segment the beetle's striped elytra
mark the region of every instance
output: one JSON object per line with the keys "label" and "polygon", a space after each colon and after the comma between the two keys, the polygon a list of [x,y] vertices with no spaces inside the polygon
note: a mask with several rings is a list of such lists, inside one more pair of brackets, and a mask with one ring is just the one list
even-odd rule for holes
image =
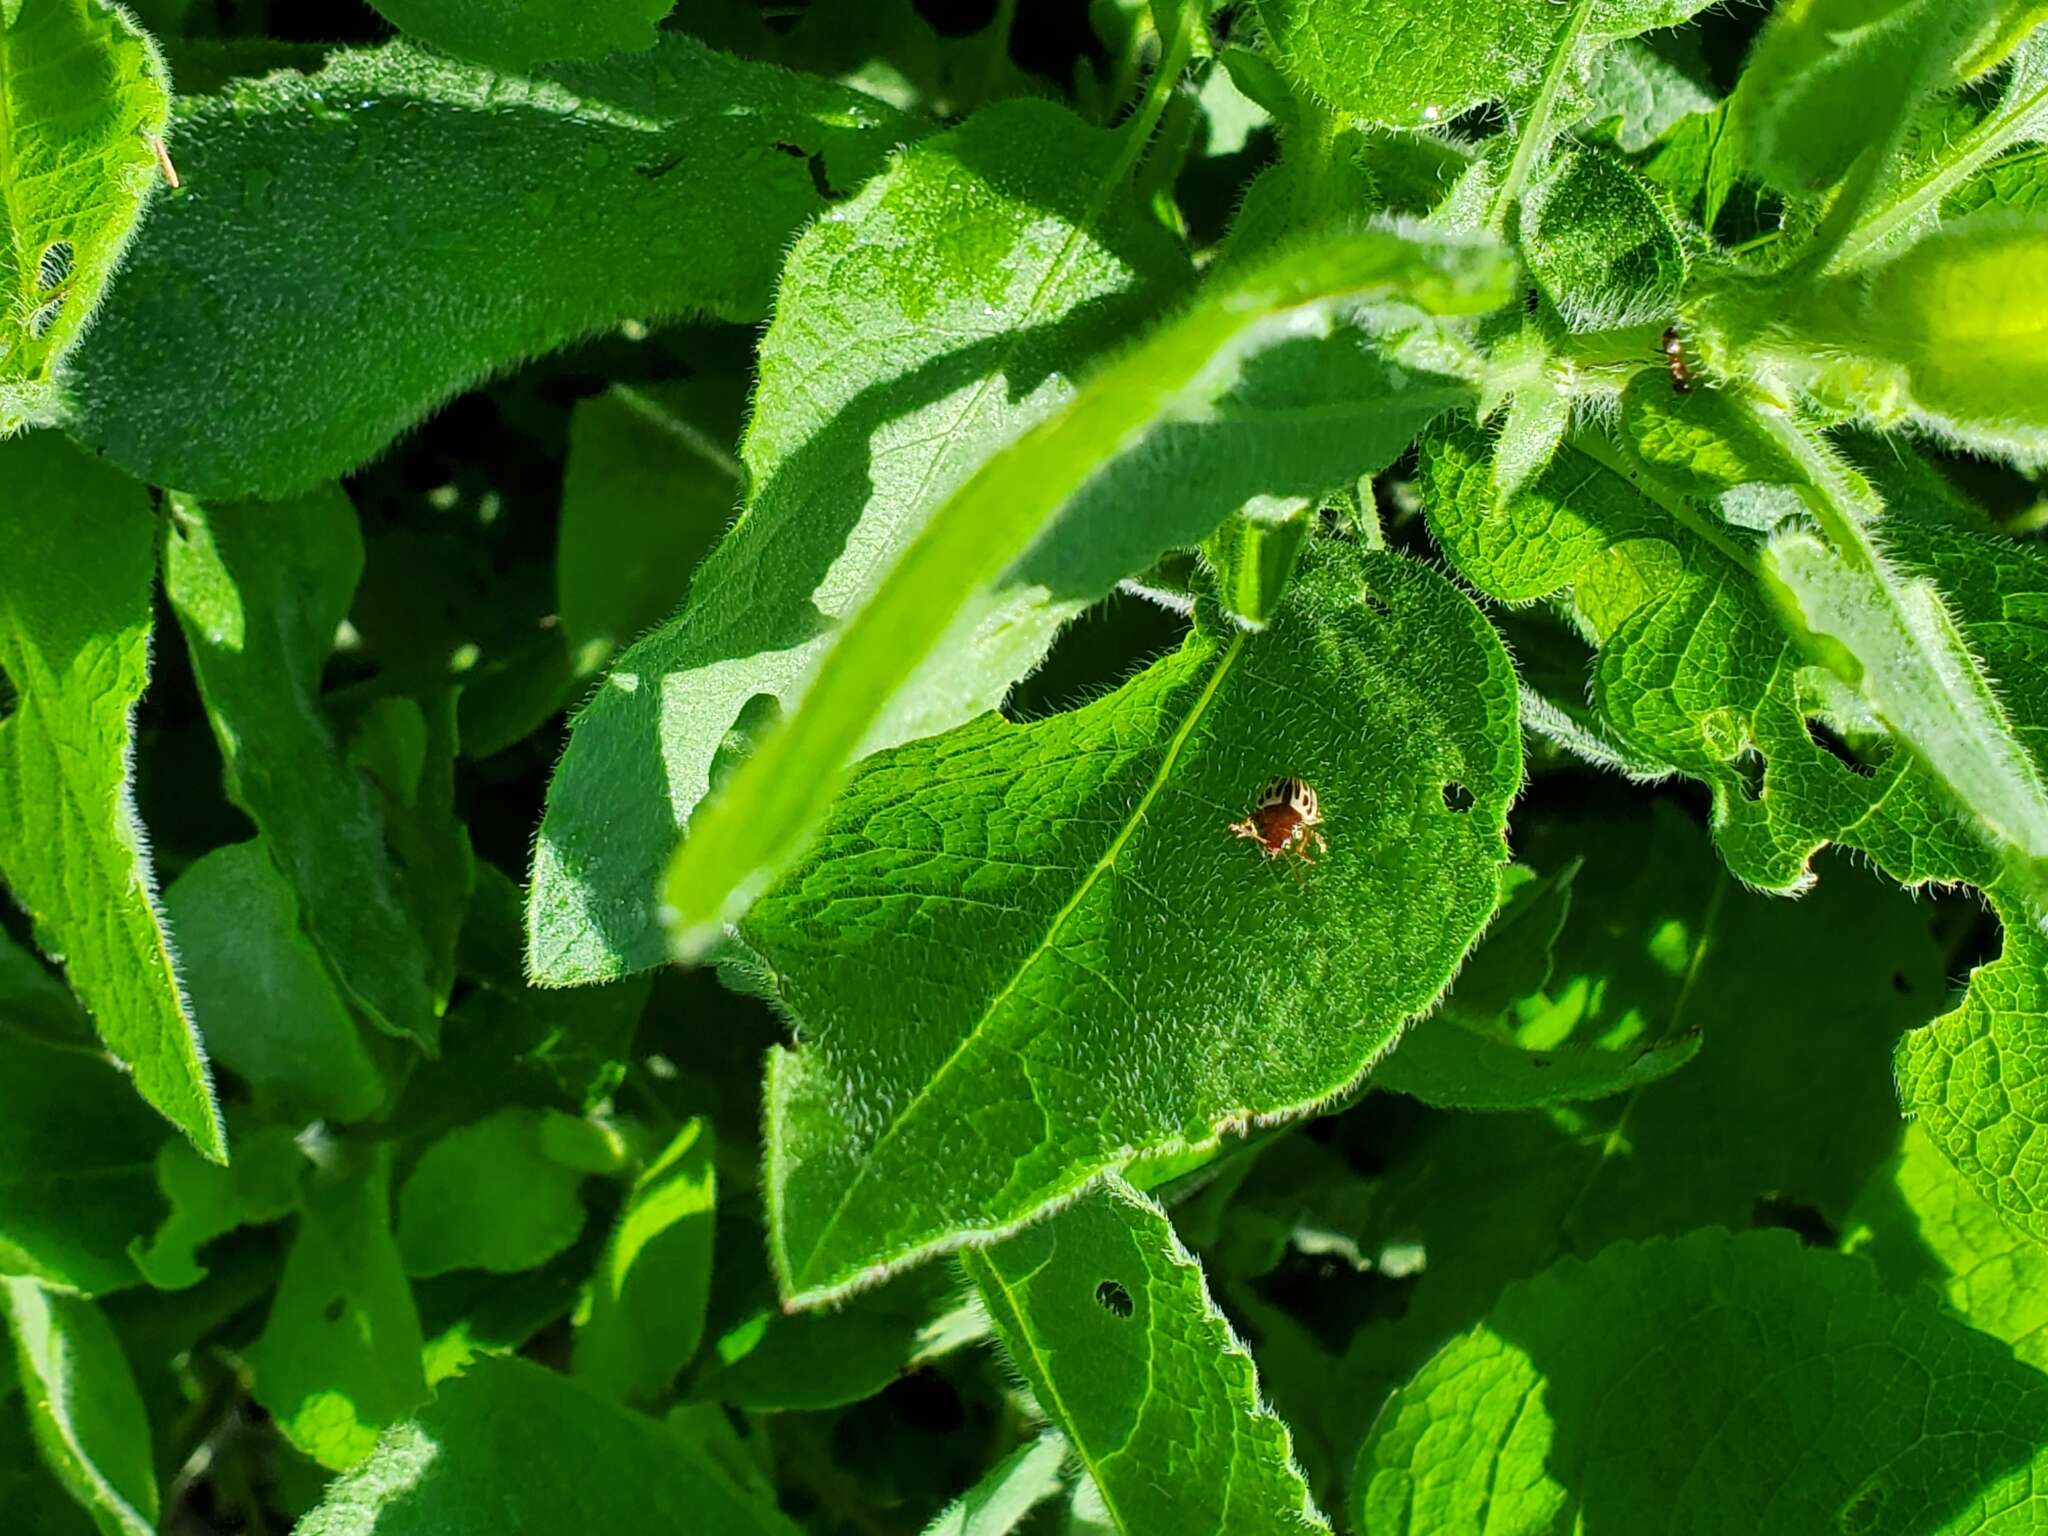
{"label": "beetle's striped elytra", "polygon": [[1327,853],[1327,840],[1319,829],[1322,821],[1319,799],[1313,787],[1300,777],[1276,775],[1261,788],[1249,817],[1229,825],[1234,835],[1257,842],[1263,855],[1270,858],[1291,854],[1305,863],[1317,862],[1308,850],[1312,844],[1319,853]]}

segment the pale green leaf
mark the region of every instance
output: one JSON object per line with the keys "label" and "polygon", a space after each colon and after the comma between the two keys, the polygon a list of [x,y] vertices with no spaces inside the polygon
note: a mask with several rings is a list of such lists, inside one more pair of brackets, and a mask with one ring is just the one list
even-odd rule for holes
{"label": "pale green leaf", "polygon": [[178,978],[132,793],[133,711],[148,679],[155,522],[145,490],[44,432],[0,446],[0,666],[14,694],[12,710],[0,718],[0,870],[14,899],[34,921],[38,946],[60,962],[111,1051],[131,1068],[136,1089],[204,1153],[224,1162],[226,1146],[203,1049]]}
{"label": "pale green leaf", "polygon": [[7,1009],[0,1003],[0,1273],[33,1277],[57,1288],[91,1295],[135,1284],[140,1278],[127,1255],[128,1242],[154,1229],[164,1205],[152,1169],[163,1126],[135,1098],[131,1085],[96,1051],[40,1042],[7,1027]]}
{"label": "pale green leaf", "polygon": [[[1301,1114],[1353,1083],[1436,996],[1497,899],[1503,815],[1521,777],[1512,674],[1492,630],[1458,591],[1414,561],[1326,542],[1264,634],[1196,632],[1182,649],[1095,704],[1024,727],[993,718],[873,757],[838,805],[821,842],[741,928],[798,1031],[798,1045],[770,1057],[767,1174],[771,1251],[785,1297],[811,1305],[931,1253],[999,1237],[1140,1155],[1202,1148],[1253,1122]],[[1292,872],[1231,830],[1274,774],[1299,775],[1317,790],[1328,850],[1317,866]]]}
{"label": "pale green leaf", "polygon": [[32,1432],[44,1460],[105,1536],[155,1536],[159,1494],[152,1464],[149,1424],[135,1380],[115,1332],[94,1302],[46,1291],[32,1279],[12,1278],[1,1281]]}
{"label": "pale green leaf", "polygon": [[538,62],[575,58],[597,58],[616,50],[640,52],[656,46],[656,24],[675,6],[673,0],[500,0],[372,0],[377,10],[403,31],[448,52],[518,74]]}
{"label": "pale green leaf", "polygon": [[1896,1289],[1922,1289],[1940,1298],[1973,1328],[2011,1344],[2018,1359],[2048,1370],[2048,1246],[2009,1228],[1917,1126],[1908,1126],[1900,1151],[1877,1169],[1854,1207],[1845,1247],[1867,1258]]}
{"label": "pale green leaf", "polygon": [[409,1275],[433,1275],[456,1269],[479,1268],[505,1273],[536,1267],[574,1243],[587,1214],[577,1196],[583,1173],[550,1158],[544,1145],[543,1116],[528,1107],[506,1106],[481,1120],[446,1133],[427,1148],[409,1174],[398,1198],[397,1240]]}
{"label": "pale green leaf", "polygon": [[1116,1530],[1130,1536],[1166,1531],[1303,1532],[1330,1528],[1309,1498],[1285,1425],[1263,1405],[1252,1359],[1212,1300],[1200,1264],[1181,1244],[1161,1207],[1113,1179],[1053,1219],[1000,1245],[963,1256],[964,1266],[981,1293],[1006,1352],[1089,1475]]}
{"label": "pale green leaf", "polygon": [[377,1028],[432,1044],[438,1026],[424,943],[400,889],[371,784],[347,762],[320,705],[320,673],[361,572],[362,548],[354,509],[340,489],[330,488],[282,505],[248,503],[213,506],[175,496],[164,558],[166,589],[179,618],[225,764],[229,794],[248,812],[297,898],[300,921],[351,1000]]}
{"label": "pale green leaf", "polygon": [[[1404,305],[1444,316],[1487,311],[1505,300],[1507,269],[1491,245],[1415,241],[1388,231],[1365,231],[1312,242],[1206,290],[1195,305],[1093,376],[1071,401],[986,460],[927,520],[868,601],[835,636],[797,710],[774,729],[694,819],[662,886],[678,952],[699,954],[806,848],[852,760],[875,732],[901,723],[894,704],[929,656],[952,657],[979,634],[1000,636],[1016,606],[1043,615],[1048,598],[1082,607],[1171,548],[1193,544],[1253,494],[1312,494],[1375,468],[1459,390],[1451,380],[1425,381],[1389,366],[1375,382],[1357,336],[1332,329],[1338,317],[1362,304]],[[1339,381],[1359,392],[1341,436],[1327,413],[1285,433],[1265,421],[1254,453],[1232,412],[1317,398]]]}
{"label": "pale green leaf", "polygon": [[[741,451],[751,491],[741,521],[702,567],[683,611],[627,652],[576,720],[537,840],[530,894],[530,971],[552,985],[605,979],[660,963],[665,950],[654,909],[663,865],[708,787],[729,736],[795,703],[836,622],[846,620],[877,588],[890,562],[986,453],[1072,396],[1068,374],[1138,321],[1185,277],[1185,262],[1162,230],[1116,193],[1127,144],[1044,102],[997,106],[951,132],[907,148],[882,176],[799,238],[784,267],[774,320],[762,340],[753,418]],[[1009,683],[1035,665],[1069,605],[1017,614],[1016,633],[978,643],[905,705],[868,745],[949,726],[999,702]]]}
{"label": "pale green leaf", "polygon": [[152,140],[161,143],[170,109],[170,85],[159,51],[124,10],[92,0],[29,0],[0,14],[0,295],[0,435],[56,419],[59,370],[91,317],[160,177]]}
{"label": "pale green leaf", "polygon": [[1585,90],[1586,116],[1582,128],[1595,130],[1628,154],[1639,154],[1661,141],[1688,118],[1713,111],[1715,98],[1691,70],[1638,40],[1629,39],[1600,52]]}
{"label": "pale green leaf", "polygon": [[1362,1528],[1386,1535],[1672,1526],[1800,1536],[1826,1530],[2012,1534],[2038,1529],[2048,1444],[2048,1377],[2013,1360],[2006,1348],[1923,1305],[1887,1296],[1861,1261],[1801,1248],[1789,1232],[1736,1235],[1711,1229],[1676,1240],[1614,1246],[1588,1264],[1571,1259],[1507,1291],[1476,1330],[1450,1343],[1387,1405],[1361,1455],[1355,1482]]}
{"label": "pale green leaf", "polygon": [[324,1502],[297,1526],[298,1536],[498,1536],[510,1530],[576,1532],[663,1530],[714,1536],[796,1536],[797,1529],[766,1502],[743,1490],[704,1450],[651,1419],[616,1407],[556,1374],[521,1360],[485,1358],[445,1385],[417,1417],[390,1430],[363,1466],[329,1486]]}
{"label": "pale green leaf", "polygon": [[933,1520],[922,1536],[1009,1536],[1033,1509],[1056,1494],[1063,1487],[1062,1467],[1069,1453],[1064,1436],[1050,1430],[997,1465],[977,1485]]}
{"label": "pale green leaf", "polygon": [[367,1457],[381,1429],[401,1419],[427,1397],[420,1323],[390,1229],[389,1200],[392,1147],[387,1141],[362,1152],[333,1151],[339,1160],[306,1180],[295,1235],[261,1335],[246,1353],[255,1396],[294,1447],[329,1469],[342,1470]]}
{"label": "pale green leaf", "polygon": [[166,1141],[156,1157],[156,1177],[171,1211],[145,1244],[139,1237],[129,1245],[134,1262],[151,1285],[167,1291],[194,1286],[206,1277],[207,1269],[197,1262],[197,1249],[213,1239],[242,1226],[279,1220],[296,1209],[305,1161],[289,1128],[265,1125],[239,1141],[231,1168],[205,1162],[182,1141]]}
{"label": "pale green leaf", "polygon": [[164,904],[176,931],[186,980],[215,1058],[265,1099],[307,1109],[338,1124],[364,1119],[383,1103],[388,1090],[383,1074],[324,962],[301,928],[299,901],[260,838],[212,850],[193,864],[165,891]]}
{"label": "pale green leaf", "polygon": [[318,75],[277,74],[179,104],[177,141],[186,187],[148,220],[72,369],[76,436],[137,476],[203,495],[277,497],[308,489],[363,462],[449,395],[526,357],[623,321],[695,312],[748,320],[766,311],[769,279],[791,234],[825,206],[813,176],[846,191],[915,127],[871,98],[714,52],[682,34],[666,34],[652,51],[510,77],[399,45],[333,54]]}
{"label": "pale green leaf", "polygon": [[617,1398],[658,1398],[695,1352],[703,1332],[711,1278],[716,1187],[710,1126],[702,1118],[689,1121],[634,1183],[591,1284],[587,1314],[579,1319],[573,1354],[575,1374],[590,1387]]}

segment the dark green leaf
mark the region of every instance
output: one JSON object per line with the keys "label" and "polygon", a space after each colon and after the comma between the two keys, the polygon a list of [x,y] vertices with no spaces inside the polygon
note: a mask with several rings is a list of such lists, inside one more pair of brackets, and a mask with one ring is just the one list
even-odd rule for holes
{"label": "dark green leaf", "polygon": [[614,50],[645,51],[656,45],[655,25],[674,7],[674,0],[513,0],[509,3],[484,3],[480,0],[374,0],[377,9],[402,30],[446,51],[517,74],[540,62],[572,58],[598,58]]}

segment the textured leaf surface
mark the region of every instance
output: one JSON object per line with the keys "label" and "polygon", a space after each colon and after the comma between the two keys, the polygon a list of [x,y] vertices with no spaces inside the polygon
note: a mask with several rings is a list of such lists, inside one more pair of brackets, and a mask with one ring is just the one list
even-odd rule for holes
{"label": "textured leaf surface", "polygon": [[1288,1430],[1262,1405],[1253,1361],[1211,1299],[1200,1265],[1179,1242],[1163,1209],[1113,1179],[1056,1217],[999,1246],[965,1255],[964,1266],[981,1293],[1009,1357],[1088,1472],[1117,1531],[1129,1536],[1172,1530],[1283,1532],[1327,1530],[1294,1463]]}
{"label": "textured leaf surface", "polygon": [[149,219],[74,366],[75,435],[139,477],[204,495],[277,497],[305,490],[360,464],[450,394],[509,364],[623,320],[696,312],[747,320],[766,311],[769,278],[791,233],[825,206],[806,161],[842,190],[858,183],[911,128],[893,112],[853,92],[714,53],[687,37],[669,34],[651,51],[509,77],[400,45],[335,55],[318,75],[279,74],[180,104],[177,142],[185,187]]}
{"label": "textured leaf surface", "polygon": [[157,1527],[158,1493],[152,1464],[149,1425],[135,1379],[114,1331],[94,1302],[48,1292],[31,1280],[16,1278],[1,1281],[33,1435],[45,1461],[105,1536],[152,1536]]}
{"label": "textured leaf surface", "polygon": [[164,905],[179,939],[180,959],[196,1013],[205,1021],[212,1056],[259,1092],[284,1104],[304,1106],[338,1124],[362,1119],[382,1104],[388,1087],[332,975],[300,925],[299,902],[261,838],[213,850],[191,865],[165,892]]}
{"label": "textured leaf surface", "polygon": [[[1369,301],[1451,316],[1492,310],[1506,298],[1507,266],[1492,245],[1417,241],[1377,229],[1306,243],[1253,270],[1207,288],[1197,304],[1095,375],[1065,406],[993,455],[938,509],[826,653],[800,708],[767,736],[697,817],[662,886],[678,952],[700,953],[805,849],[851,761],[929,656],[949,657],[979,633],[1001,633],[1010,603],[1092,602],[1172,548],[1194,545],[1253,494],[1312,494],[1384,465],[1416,429],[1463,389],[1450,379],[1428,383],[1392,366],[1376,371],[1354,333],[1327,334],[1335,317]],[[1323,397],[1339,379],[1367,408],[1337,430],[1327,413],[1313,413],[1298,435],[1263,422],[1261,449],[1232,462],[1252,433],[1201,433],[1205,416],[1229,425],[1238,400],[1294,404]]]}
{"label": "textured leaf surface", "polygon": [[294,1447],[329,1469],[345,1469],[367,1456],[383,1427],[399,1420],[426,1397],[420,1323],[390,1228],[391,1145],[386,1143],[307,1182],[294,1238],[261,1335],[247,1353],[255,1396]]}
{"label": "textured leaf surface", "polygon": [[512,0],[512,4],[472,0],[374,0],[377,10],[405,32],[450,53],[517,73],[540,61],[599,57],[614,50],[645,51],[656,44],[655,24],[674,6],[674,0]]}
{"label": "textured leaf surface", "polygon": [[[1138,1154],[1201,1146],[1254,1119],[1299,1114],[1354,1081],[1436,995],[1496,902],[1503,816],[1521,774],[1511,674],[1494,635],[1463,595],[1419,564],[1328,545],[1264,635],[1203,633],[1104,700],[1027,727],[992,718],[874,758],[842,799],[819,846],[743,925],[800,1037],[769,1063],[771,1251],[785,1296],[812,1303],[921,1255],[998,1236]],[[1297,774],[1317,789],[1329,853],[1298,882],[1229,830],[1272,775]],[[892,1005],[876,1009],[874,986],[886,974]]]}
{"label": "textured leaf surface", "polygon": [[208,1272],[197,1260],[197,1250],[213,1239],[244,1225],[278,1220],[295,1210],[305,1160],[290,1129],[275,1125],[263,1127],[238,1143],[233,1164],[226,1168],[204,1161],[182,1141],[166,1141],[155,1159],[157,1180],[170,1207],[169,1214],[146,1243],[138,1238],[130,1247],[135,1263],[152,1286],[169,1291],[199,1284]]}
{"label": "textured leaf surface", "polygon": [[[728,1473],[690,1442],[643,1415],[622,1411],[560,1376],[523,1361],[485,1358],[442,1388],[420,1415],[389,1432],[363,1467],[331,1486],[323,1503],[297,1528],[301,1536],[494,1536],[509,1530],[581,1531],[667,1529],[716,1536],[795,1536],[796,1528],[766,1503],[741,1490]],[[575,1466],[577,1476],[562,1476],[564,1465]]]}
{"label": "textured leaf surface", "polygon": [[249,813],[297,898],[300,920],[351,999],[378,1028],[431,1043],[438,1027],[424,945],[398,885],[372,787],[344,758],[320,704],[319,676],[362,569],[362,548],[354,509],[340,489],[330,488],[282,505],[247,503],[207,507],[187,498],[174,498],[165,554],[165,586],[181,624],[226,768],[229,793]]}
{"label": "textured leaf surface", "polygon": [[9,8],[0,20],[0,291],[5,297],[0,329],[0,436],[57,417],[57,370],[84,330],[136,226],[158,173],[149,136],[163,135],[170,108],[170,87],[159,52],[124,11],[89,0],[39,0]]}
{"label": "textured leaf surface", "polygon": [[1622,160],[1593,149],[1575,149],[1559,155],[1528,187],[1520,227],[1521,246],[1531,269],[1556,306],[1576,330],[1647,323],[1674,314],[1689,266],[1679,231],[1648,183]]}
{"label": "textured leaf surface", "polygon": [[1918,1127],[1907,1127],[1900,1150],[1874,1173],[1852,1212],[1847,1246],[1873,1263],[1893,1288],[1937,1295],[1974,1328],[2011,1344],[2018,1359],[2048,1369],[2048,1247],[2008,1226]]}
{"label": "textured leaf surface", "polygon": [[[760,381],[741,454],[751,488],[742,519],[702,568],[685,609],[626,653],[580,715],[554,781],[534,857],[530,918],[532,973],[554,985],[601,979],[659,964],[665,952],[654,909],[662,867],[726,752],[799,697],[828,632],[873,593],[891,561],[985,453],[1071,396],[1070,373],[1138,320],[1185,276],[1185,258],[1117,192],[1123,142],[1046,103],[1013,103],[906,150],[856,198],[807,230],[790,253],[760,356]],[[1067,606],[976,644],[869,744],[951,726],[998,702],[1010,683],[1037,662]]]}
{"label": "textured leaf surface", "polygon": [[510,1106],[440,1137],[423,1154],[407,1178],[398,1200],[397,1240],[408,1274],[425,1276],[468,1267],[509,1273],[538,1266],[574,1242],[586,1215],[577,1195],[582,1173],[549,1157],[542,1114],[524,1107]]}
{"label": "textured leaf surface", "polygon": [[1568,67],[1581,40],[1629,36],[1653,28],[1677,25],[1705,7],[1706,0],[1575,0],[1569,5],[1526,5],[1514,0],[1473,0],[1449,11],[1421,0],[1260,0],[1259,11],[1282,65],[1316,97],[1342,111],[1401,126],[1445,122],[1481,102],[1497,99],[1515,101],[1537,92],[1548,72]]}
{"label": "textured leaf surface", "polygon": [[703,1332],[711,1279],[716,1188],[710,1127],[701,1119],[692,1119],[636,1180],[592,1281],[586,1317],[580,1318],[573,1353],[575,1375],[595,1389],[617,1398],[658,1398],[695,1352]]}
{"label": "textured leaf surface", "polygon": [[135,1089],[209,1156],[224,1160],[227,1150],[201,1043],[178,978],[132,796],[133,711],[147,680],[155,523],[145,491],[45,432],[0,446],[0,666],[15,695],[12,710],[0,718],[0,868],[14,899],[34,921],[39,947],[60,961],[109,1048],[132,1069]]}
{"label": "textured leaf surface", "polygon": [[1390,1402],[1362,1453],[1357,1477],[1363,1528],[1385,1533],[1635,1527],[1683,1521],[1701,1528],[1796,1536],[1837,1529],[2013,1533],[2039,1528],[2048,1428],[2048,1377],[2013,1360],[2005,1348],[1922,1305],[1889,1297],[1860,1261],[1801,1248],[1790,1233],[1731,1235],[1712,1229],[1670,1242],[1616,1245],[1588,1264],[1570,1260],[1506,1292],[1479,1328],[1449,1345]]}

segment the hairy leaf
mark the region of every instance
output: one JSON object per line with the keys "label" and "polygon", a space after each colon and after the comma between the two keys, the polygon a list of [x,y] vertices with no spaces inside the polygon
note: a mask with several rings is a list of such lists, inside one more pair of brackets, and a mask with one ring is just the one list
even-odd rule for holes
{"label": "hairy leaf", "polygon": [[1589,1264],[1571,1260],[1506,1292],[1479,1328],[1451,1343],[1390,1402],[1361,1454],[1356,1481],[1364,1529],[1443,1533],[1702,1522],[1789,1536],[1834,1529],[1995,1532],[2031,1530],[2048,1437],[2048,1378],[2014,1361],[2005,1348],[1921,1305],[1886,1296],[1865,1264],[1801,1247],[1790,1233],[1733,1235],[1709,1230],[1674,1241],[1616,1245]]}
{"label": "hairy leaf", "polygon": [[181,624],[226,767],[229,793],[251,816],[297,898],[300,920],[353,1003],[380,1029],[431,1044],[438,1028],[424,944],[401,893],[371,785],[345,760],[319,702],[320,671],[361,572],[362,552],[354,508],[340,489],[330,488],[285,505],[247,503],[215,506],[175,497],[165,552],[165,586]]}
{"label": "hairy leaf", "polygon": [[1049,1430],[994,1467],[974,1488],[944,1511],[926,1527],[923,1536],[1009,1536],[1035,1507],[1056,1494],[1062,1486],[1062,1466],[1069,1452],[1064,1436]]}
{"label": "hairy leaf", "polygon": [[1050,1221],[998,1246],[965,1255],[964,1266],[980,1291],[1008,1355],[1088,1473],[1116,1530],[1128,1536],[1167,1530],[1327,1531],[1295,1464],[1288,1429],[1262,1404],[1252,1359],[1210,1297],[1200,1265],[1179,1242],[1162,1208],[1113,1179]]}
{"label": "hairy leaf", "polygon": [[358,466],[450,394],[521,359],[626,319],[699,312],[746,320],[766,311],[769,276],[790,234],[825,205],[813,176],[843,189],[856,185],[912,126],[871,99],[666,35],[652,51],[510,77],[399,45],[334,55],[317,75],[278,74],[180,104],[177,139],[186,188],[147,223],[73,368],[74,434],[138,476],[206,496],[287,496]]}
{"label": "hairy leaf", "polygon": [[124,10],[90,0],[35,0],[0,12],[0,295],[4,295],[4,318],[0,318],[0,436],[58,418],[57,380],[66,356],[84,331],[159,179],[152,139],[160,144],[170,110],[170,86],[159,51]]}
{"label": "hairy leaf", "polygon": [[383,1142],[307,1179],[297,1229],[261,1335],[246,1354],[255,1396],[294,1447],[329,1469],[345,1469],[367,1457],[382,1428],[399,1420],[426,1397],[420,1323],[390,1230],[389,1199],[392,1146]]}
{"label": "hairy leaf", "polygon": [[208,1156],[225,1161],[227,1148],[203,1049],[178,977],[132,795],[133,711],[147,681],[155,521],[145,491],[44,432],[0,445],[0,634],[0,668],[14,693],[13,708],[0,714],[0,870],[14,899],[34,921],[38,946],[59,961],[110,1050],[132,1070],[135,1089]]}
{"label": "hairy leaf", "polygon": [[[1263,635],[1201,633],[1110,697],[1027,727],[992,718],[873,758],[838,805],[823,840],[742,926],[800,1036],[769,1063],[771,1250],[785,1297],[810,1305],[931,1252],[995,1239],[1140,1154],[1212,1145],[1229,1129],[1301,1113],[1353,1083],[1436,996],[1497,899],[1502,819],[1520,778],[1511,675],[1495,637],[1464,597],[1425,568],[1394,554],[1357,555],[1331,545]],[[1274,774],[1299,775],[1317,790],[1329,851],[1298,882],[1230,829]],[[888,975],[893,1003],[878,1011],[872,989]]]}
{"label": "hairy leaf", "polygon": [[508,3],[484,3],[480,0],[372,0],[379,12],[407,33],[448,52],[515,73],[541,62],[574,58],[597,58],[615,50],[644,51],[656,46],[655,26],[674,6],[674,0],[512,0]]}
{"label": "hairy leaf", "polygon": [[689,1121],[635,1182],[592,1281],[585,1315],[580,1317],[574,1345],[574,1373],[588,1385],[615,1398],[658,1398],[695,1352],[703,1332],[711,1278],[716,1187],[710,1127],[700,1118]]}
{"label": "hairy leaf", "polygon": [[421,1413],[387,1433],[368,1462],[330,1487],[323,1503],[298,1526],[299,1536],[496,1536],[509,1529],[576,1531],[671,1529],[713,1536],[795,1536],[796,1528],[765,1502],[746,1492],[700,1448],[645,1416],[619,1409],[561,1376],[521,1360],[484,1358],[444,1386]]}
{"label": "hairy leaf", "polygon": [[[1127,144],[1046,103],[997,106],[956,130],[910,147],[859,196],[804,233],[784,266],[775,320],[763,339],[753,417],[741,453],[751,489],[741,521],[702,567],[683,611],[627,652],[579,716],[553,783],[535,851],[529,915],[531,972],[554,985],[600,980],[658,964],[665,953],[655,908],[662,867],[720,765],[800,695],[835,622],[848,618],[875,590],[892,560],[986,452],[1071,397],[1070,372],[1143,315],[1185,275],[1185,258],[1118,193]],[[998,703],[1010,683],[1036,663],[1069,606],[1015,615],[1015,631],[989,635],[906,703],[868,745],[950,726]]]}
{"label": "hairy leaf", "polygon": [[151,1457],[149,1426],[135,1380],[116,1335],[94,1302],[53,1293],[27,1278],[0,1279],[36,1444],[45,1461],[105,1536],[152,1536],[157,1529],[158,1493]]}
{"label": "hairy leaf", "polygon": [[1522,249],[1533,273],[1574,329],[1586,330],[1643,323],[1673,315],[1687,276],[1687,257],[1676,226],[1648,183],[1621,160],[1593,149],[1577,149],[1558,155],[1527,189],[1520,228]]}
{"label": "hairy leaf", "polygon": [[[1443,393],[1392,367],[1371,383],[1357,378],[1358,337],[1328,330],[1335,316],[1366,302],[1407,304],[1431,314],[1467,314],[1495,308],[1505,297],[1506,266],[1492,246],[1414,241],[1385,230],[1314,241],[1205,292],[1197,304],[1097,374],[1063,407],[992,456],[932,514],[869,600],[835,637],[797,711],[768,735],[694,821],[663,883],[677,951],[700,954],[805,849],[856,752],[891,719],[891,705],[930,655],[950,657],[980,634],[1002,634],[1009,604],[1041,612],[1047,595],[1079,606],[1105,595],[1119,579],[1146,568],[1165,550],[1193,544],[1253,494],[1310,494],[1384,465],[1401,442],[1459,391]],[[1244,456],[1254,434],[1231,432],[1233,406],[1313,400],[1342,375],[1364,407],[1337,436],[1327,413],[1311,413],[1297,436],[1262,422],[1257,456]],[[1204,442],[1205,417],[1222,423]]]}

